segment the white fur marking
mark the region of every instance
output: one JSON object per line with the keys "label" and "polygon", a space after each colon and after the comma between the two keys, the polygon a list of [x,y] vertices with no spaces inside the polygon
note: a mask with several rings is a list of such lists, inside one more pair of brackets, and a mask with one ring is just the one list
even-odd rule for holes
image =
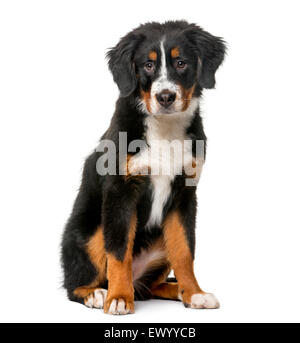
{"label": "white fur marking", "polygon": [[120,314],[124,314],[128,313],[128,310],[126,310],[125,305],[125,303],[123,299],[121,299],[118,301],[117,312]]}
{"label": "white fur marking", "polygon": [[171,191],[171,178],[167,176],[151,176],[151,178],[153,189],[153,196],[151,212],[149,220],[146,226],[149,227],[156,225],[160,225],[162,220],[162,211]]}
{"label": "white fur marking", "polygon": [[90,294],[84,302],[87,307],[92,308],[93,308],[93,294]]}
{"label": "white fur marking", "polygon": [[210,293],[206,293],[204,294],[199,293],[197,294],[193,294],[191,298],[191,302],[190,307],[193,308],[201,308],[212,309],[219,308],[220,305],[218,301],[214,295]]}
{"label": "white fur marking", "polygon": [[124,315],[129,313],[129,309],[126,309],[126,305],[124,300],[122,299],[113,299],[110,306],[108,313],[110,314],[117,315]]}
{"label": "white fur marking", "polygon": [[94,304],[93,304],[95,308],[103,308],[104,304],[107,294],[107,290],[103,289],[96,289],[94,292]]}
{"label": "white fur marking", "polygon": [[117,305],[117,300],[115,299],[113,299],[110,305],[108,313],[111,314],[118,314],[116,313]]}
{"label": "white fur marking", "polygon": [[87,307],[92,308],[99,308],[99,309],[103,308],[104,303],[107,295],[107,290],[105,289],[100,288],[98,289],[97,289],[92,293],[87,296],[84,301],[84,303]]}
{"label": "white fur marking", "polygon": [[166,58],[164,46],[164,40],[162,40],[160,44],[161,54],[161,64],[160,77],[167,80],[167,73],[166,62]]}
{"label": "white fur marking", "polygon": [[[175,176],[182,173],[184,162],[192,159],[192,153],[191,146],[187,148],[184,144],[184,140],[189,138],[186,135],[186,129],[189,125],[193,116],[193,114],[198,104],[198,100],[194,99],[191,103],[188,109],[184,112],[156,117],[157,116],[150,116],[146,118],[146,122],[147,130],[145,135],[149,148],[136,158],[145,159],[145,154],[149,159],[149,155],[154,157],[155,161],[151,160],[151,168],[157,164],[161,167],[161,171],[155,175],[151,175],[151,180],[153,188],[153,192],[152,207],[149,220],[146,227],[150,227],[154,225],[160,225],[162,218],[162,211],[171,191],[171,182],[174,180]],[[186,150],[183,149],[178,153],[182,155],[175,155],[179,152],[175,148],[175,154],[168,154],[161,156],[154,153],[153,152],[161,150],[166,151],[170,151],[170,145],[174,141],[178,141]],[[164,171],[170,171],[167,173]]]}

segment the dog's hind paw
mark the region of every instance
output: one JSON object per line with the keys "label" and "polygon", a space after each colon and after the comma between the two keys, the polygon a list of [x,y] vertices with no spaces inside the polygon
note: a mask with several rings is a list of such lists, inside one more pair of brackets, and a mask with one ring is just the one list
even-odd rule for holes
{"label": "dog's hind paw", "polygon": [[96,308],[100,309],[103,308],[105,300],[107,295],[107,291],[106,289],[98,288],[94,290],[94,291],[84,298],[84,305],[90,308]]}

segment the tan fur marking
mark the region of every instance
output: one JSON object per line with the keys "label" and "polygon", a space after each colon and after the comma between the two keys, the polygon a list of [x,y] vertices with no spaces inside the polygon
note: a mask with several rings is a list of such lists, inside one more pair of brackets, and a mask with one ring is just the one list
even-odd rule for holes
{"label": "tan fur marking", "polygon": [[179,288],[182,293],[183,302],[189,304],[191,300],[191,295],[198,293],[204,293],[199,286],[194,274],[193,265],[193,259],[186,238],[183,225],[182,224],[178,213],[175,211],[168,215],[163,225],[164,229],[164,234],[168,259],[169,259],[172,268],[178,281]]}
{"label": "tan fur marking", "polygon": [[131,158],[134,155],[130,154],[127,154],[126,160],[125,171],[125,179],[127,180],[132,176],[130,172],[129,171],[129,162]]}
{"label": "tan fur marking", "polygon": [[178,300],[178,296],[179,290],[178,283],[174,282],[164,282],[162,283],[161,283],[155,288],[151,290],[152,294],[157,297],[161,298],[174,300]]}
{"label": "tan fur marking", "polygon": [[107,268],[108,290],[107,297],[104,306],[104,312],[108,312],[111,303],[113,299],[124,299],[126,308],[132,313],[134,312],[134,292],[132,276],[132,252],[134,241],[136,226],[137,218],[135,213],[131,219],[128,238],[127,247],[123,261],[118,260],[113,254],[107,254]]}
{"label": "tan fur marking", "polygon": [[201,171],[202,165],[197,159],[193,158],[192,161],[192,167],[191,165],[193,173],[194,174],[185,174],[185,177],[188,178],[194,178],[198,177]]}
{"label": "tan fur marking", "polygon": [[143,98],[147,109],[150,114],[151,112],[151,108],[150,104],[151,100],[151,94],[150,90],[146,92],[141,89],[141,94]]}
{"label": "tan fur marking", "polygon": [[155,61],[157,60],[157,53],[155,51],[151,51],[148,56],[150,60]]}
{"label": "tan fur marking", "polygon": [[91,285],[89,286],[85,286],[77,288],[74,290],[73,294],[79,298],[85,298],[92,293],[99,287],[91,287]]}
{"label": "tan fur marking", "polygon": [[177,47],[173,47],[175,48],[171,49],[171,56],[172,58],[176,58],[179,57],[180,53],[179,55],[179,48]]}
{"label": "tan fur marking", "polygon": [[97,270],[98,272],[98,279],[99,283],[104,282],[106,278],[106,266],[107,260],[106,253],[104,245],[103,228],[100,226],[92,237],[89,241],[87,245],[87,251],[91,261]]}
{"label": "tan fur marking", "polygon": [[94,281],[88,285],[76,288],[73,292],[74,295],[80,298],[85,298],[102,284],[106,281],[106,254],[104,246],[103,230],[101,226],[99,226],[96,231],[94,235],[91,237],[86,246],[86,250],[88,254],[91,261],[96,269],[98,273]]}
{"label": "tan fur marking", "polygon": [[187,89],[184,89],[181,85],[182,99],[182,111],[188,110],[187,109],[188,107],[192,98],[194,92],[195,86],[194,84],[191,88]]}

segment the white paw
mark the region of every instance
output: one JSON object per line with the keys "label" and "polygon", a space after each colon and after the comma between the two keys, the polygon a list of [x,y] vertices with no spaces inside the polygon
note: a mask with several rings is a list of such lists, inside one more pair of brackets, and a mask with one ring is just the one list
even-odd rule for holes
{"label": "white paw", "polygon": [[118,315],[124,315],[130,313],[131,313],[130,309],[126,307],[125,301],[122,299],[113,299],[110,305],[108,312],[109,314]]}
{"label": "white paw", "polygon": [[105,289],[99,289],[101,288],[94,290],[94,292],[90,294],[84,299],[84,303],[87,307],[92,308],[99,308],[99,309],[103,308],[104,303],[107,295],[107,290]]}
{"label": "white paw", "polygon": [[199,293],[197,294],[193,294],[191,298],[191,302],[189,306],[188,307],[200,309],[202,308],[211,309],[219,308],[221,306],[220,305],[216,297],[211,293],[205,293],[203,294]]}

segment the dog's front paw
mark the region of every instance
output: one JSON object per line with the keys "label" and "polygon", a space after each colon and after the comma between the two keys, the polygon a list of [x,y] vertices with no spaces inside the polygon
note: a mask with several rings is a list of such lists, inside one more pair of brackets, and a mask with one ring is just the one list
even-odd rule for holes
{"label": "dog's front paw", "polygon": [[134,313],[134,301],[132,300],[128,300],[124,298],[115,298],[111,299],[107,299],[107,300],[104,305],[104,312],[108,314],[119,315],[123,315],[127,314]]}
{"label": "dog's front paw", "polygon": [[220,305],[216,297],[211,293],[196,293],[191,296],[191,299],[189,303],[187,303],[183,304],[187,307],[197,309],[215,309],[220,307]]}

